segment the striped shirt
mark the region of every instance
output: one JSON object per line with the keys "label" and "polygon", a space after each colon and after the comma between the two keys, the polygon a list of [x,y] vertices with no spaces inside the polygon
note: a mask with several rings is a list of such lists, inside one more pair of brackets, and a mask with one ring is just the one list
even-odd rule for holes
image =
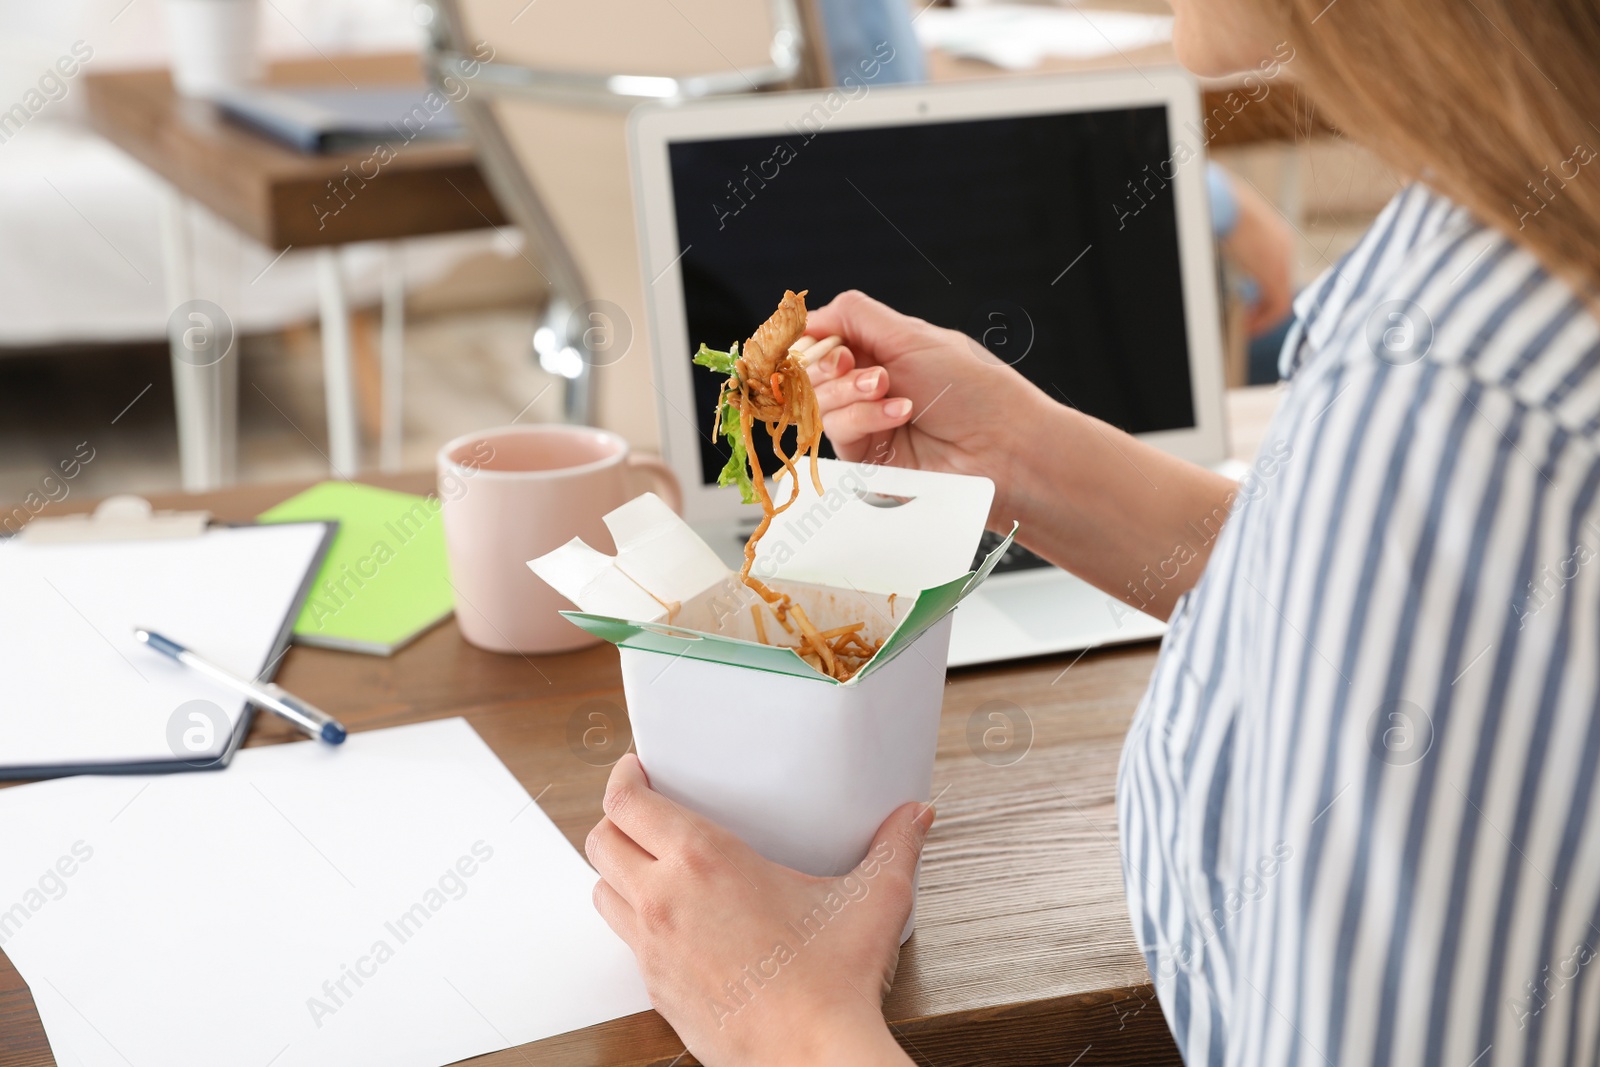
{"label": "striped shirt", "polygon": [[1596,1064],[1600,1038],[1600,590],[1600,324],[1570,286],[1546,272],[1533,256],[1424,185],[1401,191],[1356,248],[1303,295],[1281,366],[1290,383],[1252,473],[1243,481],[1199,583],[1177,603],[1155,673],[1126,740],[1117,787],[1125,881],[1134,929],[1171,1029],[1187,1064],[1384,1065]]}

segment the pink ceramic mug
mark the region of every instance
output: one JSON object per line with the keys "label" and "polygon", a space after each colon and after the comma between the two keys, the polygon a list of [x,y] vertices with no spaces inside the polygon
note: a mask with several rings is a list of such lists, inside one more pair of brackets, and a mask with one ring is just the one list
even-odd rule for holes
{"label": "pink ceramic mug", "polygon": [[628,443],[615,433],[595,428],[558,425],[531,425],[486,430],[456,438],[442,447],[436,459],[457,621],[464,639],[479,647],[497,652],[550,653],[579,649],[599,640],[560,617],[557,611],[574,607],[535,575],[525,563],[577,537],[607,553],[615,550],[602,516],[649,488],[655,490],[681,512],[681,494],[675,477],[660,459],[630,453]]}

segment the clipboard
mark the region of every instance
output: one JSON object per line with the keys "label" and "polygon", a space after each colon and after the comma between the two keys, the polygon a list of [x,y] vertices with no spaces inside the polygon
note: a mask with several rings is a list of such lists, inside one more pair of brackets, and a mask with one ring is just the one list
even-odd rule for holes
{"label": "clipboard", "polygon": [[[292,630],[333,541],[337,522],[270,524],[212,522],[207,512],[156,512],[141,497],[108,497],[92,514],[36,519],[14,535],[0,539],[0,577],[22,587],[0,620],[0,665],[9,657],[28,658],[5,669],[20,680],[20,699],[0,709],[0,780],[35,779],[80,774],[144,774],[219,769],[228,765],[249,731],[257,708],[198,674],[144,650],[119,647],[133,625],[164,626],[205,656],[222,649],[226,667],[269,682],[289,646]],[[214,728],[209,745],[189,757],[178,739],[164,745],[152,736],[162,699],[195,693],[189,704],[175,705],[171,719],[190,704],[208,704],[224,714],[237,705],[224,733],[212,712],[194,710]],[[62,706],[50,707],[38,675],[53,668],[66,672]],[[131,604],[117,604],[119,578],[130,588]],[[74,654],[92,664],[72,676]],[[40,614],[36,633],[22,614]],[[107,653],[115,653],[128,668],[125,672]],[[140,677],[157,688],[141,689]]]}

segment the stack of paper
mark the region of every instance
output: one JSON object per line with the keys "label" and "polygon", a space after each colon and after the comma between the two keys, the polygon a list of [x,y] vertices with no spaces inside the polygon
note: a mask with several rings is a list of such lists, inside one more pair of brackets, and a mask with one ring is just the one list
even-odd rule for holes
{"label": "stack of paper", "polygon": [[136,778],[82,777],[0,791],[0,944],[28,983],[58,1062],[93,1067],[211,1067],[223,1063],[284,1067],[361,1064],[432,1067],[644,1010],[649,1004],[630,952],[594,912],[590,900],[596,875],[466,723],[457,719],[353,735],[339,748],[307,742],[242,751],[226,772]]}

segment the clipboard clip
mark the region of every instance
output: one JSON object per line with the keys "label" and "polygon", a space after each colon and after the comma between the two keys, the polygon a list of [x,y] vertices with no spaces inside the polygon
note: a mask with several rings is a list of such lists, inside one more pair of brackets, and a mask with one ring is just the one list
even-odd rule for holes
{"label": "clipboard clip", "polygon": [[206,511],[155,511],[147,500],[135,495],[122,494],[105,498],[92,513],[33,519],[17,533],[16,538],[32,545],[187,538],[203,535],[212,516]]}

